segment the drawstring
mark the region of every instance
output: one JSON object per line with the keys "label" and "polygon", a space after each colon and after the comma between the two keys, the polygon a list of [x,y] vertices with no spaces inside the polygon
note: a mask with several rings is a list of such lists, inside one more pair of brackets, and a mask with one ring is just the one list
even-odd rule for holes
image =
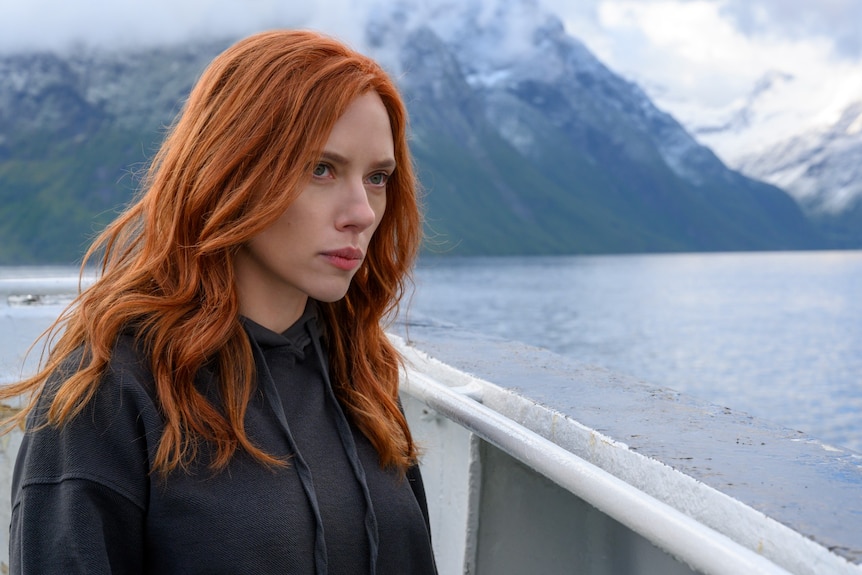
{"label": "drawstring", "polygon": [[256,356],[256,362],[263,371],[264,379],[264,391],[269,402],[286,435],[289,447],[293,454],[292,460],[296,468],[301,483],[314,513],[316,527],[315,536],[315,567],[318,575],[327,575],[328,571],[327,556],[323,523],[315,491],[310,468],[302,457],[289,428],[281,400],[278,394],[275,383],[262,351],[254,338],[250,337],[253,352]]}
{"label": "drawstring", "polygon": [[[336,428],[348,458],[353,473],[360,486],[366,503],[365,528],[369,546],[370,562],[369,575],[376,575],[376,571],[379,547],[379,537],[377,521],[366,477],[348,421],[335,395],[329,373],[326,356],[321,345],[316,312],[305,325],[315,350],[323,376],[327,396],[335,411]],[[328,575],[328,565],[324,528],[310,468],[302,457],[290,430],[281,400],[273,377],[260,345],[254,337],[249,337],[256,363],[261,371],[266,397],[285,433],[289,447],[293,453],[292,461],[296,468],[299,478],[313,511],[316,523],[315,542],[315,567],[318,575]]]}
{"label": "drawstring", "polygon": [[362,489],[366,503],[365,527],[368,539],[370,555],[370,575],[376,575],[376,571],[379,543],[379,535],[376,517],[364,470],[357,451],[353,435],[342,409],[334,393],[320,340],[320,334],[317,327],[316,316],[306,324],[310,334],[323,373],[328,395],[335,408],[337,429],[348,456],[354,474]]}

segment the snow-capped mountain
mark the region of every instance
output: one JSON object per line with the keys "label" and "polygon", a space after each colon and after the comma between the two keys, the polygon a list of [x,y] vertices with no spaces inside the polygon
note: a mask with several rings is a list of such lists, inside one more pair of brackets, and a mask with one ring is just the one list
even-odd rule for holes
{"label": "snow-capped mountain", "polygon": [[[366,45],[361,47],[387,66],[402,87],[411,114],[412,144],[425,192],[431,250],[455,253],[562,253],[805,248],[823,245],[820,236],[787,193],[729,170],[709,149],[699,144],[673,117],[657,108],[638,86],[609,71],[579,40],[567,35],[560,20],[530,0],[470,2],[401,0],[380,6],[366,24]],[[107,214],[127,201],[133,190],[127,176],[146,161],[203,66],[230,40],[128,51],[81,49],[72,52],[0,55],[0,260],[73,258],[93,229],[94,214]]]}
{"label": "snow-capped mountain", "polygon": [[[776,185],[791,194],[809,215],[818,219],[838,218],[862,204],[862,78],[845,78],[832,90],[813,93],[797,77],[778,71],[771,71],[757,81],[747,96],[712,115],[704,115],[702,107],[694,103],[675,101],[671,95],[664,95],[664,108],[674,110],[695,138],[715,151],[727,165],[751,177]],[[811,100],[816,97],[813,114]]]}
{"label": "snow-capped mountain", "polygon": [[774,184],[788,191],[811,213],[823,216],[837,216],[862,201],[862,99],[846,108],[838,121],[827,127],[809,130],[758,152],[741,156],[737,162],[737,167],[748,175]]}
{"label": "snow-capped mountain", "polygon": [[732,103],[727,110],[718,110],[713,117],[704,117],[700,113],[689,119],[688,124],[692,134],[702,142],[709,145],[730,165],[735,165],[741,155],[775,141],[783,140],[793,134],[796,128],[792,122],[787,122],[788,110],[777,113],[775,95],[780,93],[785,86],[795,80],[792,75],[778,71],[770,71],[757,80],[748,94],[744,98]]}
{"label": "snow-capped mountain", "polygon": [[54,123],[55,129],[82,129],[86,123],[109,119],[114,125],[129,129],[156,128],[167,125],[176,113],[200,72],[209,60],[228,45],[227,41],[217,41],[143,49],[107,51],[79,45],[67,53],[29,52],[7,54],[0,57],[0,133],[12,131],[24,132],[41,129]]}
{"label": "snow-capped mountain", "polygon": [[[412,52],[408,45],[415,41],[417,31],[433,34],[450,54],[469,87],[483,95],[482,113],[511,145],[527,156],[537,151],[536,143],[542,136],[530,121],[511,108],[525,100],[524,90],[552,88],[556,93],[532,94],[532,107],[551,114],[558,125],[573,113],[610,132],[617,130],[617,119],[622,113],[644,134],[648,134],[669,168],[695,185],[703,178],[703,167],[721,170],[711,152],[696,142],[676,120],[656,107],[639,87],[612,73],[577,39],[566,34],[561,20],[541,7],[536,0],[499,0],[495,2],[471,2],[444,0],[431,4],[408,0],[401,0],[380,9],[373,24],[368,27],[369,46],[374,54],[402,77],[407,88],[422,81],[424,66],[421,55],[413,62],[405,62],[404,54]],[[606,91],[608,98],[601,98],[597,92],[587,98],[576,97],[593,88]]]}
{"label": "snow-capped mountain", "polygon": [[[625,232],[629,246],[651,244],[657,231],[680,242],[714,246],[733,237],[773,234],[777,225],[752,215],[767,208],[771,218],[785,219],[780,227],[791,221],[798,246],[813,240],[798,209],[784,192],[758,184],[730,170],[709,149],[699,144],[673,117],[657,108],[639,87],[608,70],[578,39],[567,34],[559,18],[541,8],[535,0],[500,0],[496,2],[468,3],[445,0],[430,7],[417,1],[403,0],[380,8],[368,28],[368,49],[395,71],[412,102],[418,145],[427,132],[450,132],[454,144],[484,153],[476,144],[477,134],[488,133],[502,140],[543,176],[603,215],[592,219],[585,209],[573,215],[572,221],[607,221],[635,211],[640,215]],[[512,212],[530,217],[538,190],[514,190],[508,180],[490,171],[487,176]],[[737,229],[731,233],[718,231],[714,217]],[[616,205],[620,195],[625,195],[624,206]],[[419,145],[420,155],[430,153]]]}

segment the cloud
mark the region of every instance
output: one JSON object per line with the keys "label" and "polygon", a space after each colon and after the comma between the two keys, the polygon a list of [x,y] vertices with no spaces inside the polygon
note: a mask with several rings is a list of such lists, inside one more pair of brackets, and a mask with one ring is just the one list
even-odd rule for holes
{"label": "cloud", "polygon": [[[361,42],[361,27],[372,0],[321,0],[302,2],[278,0],[89,0],[78,2],[63,0],[0,0],[0,50],[31,48],[63,48],[74,42],[106,45],[175,42],[206,36],[241,36],[258,30],[279,27],[311,27],[331,33],[353,43]],[[831,41],[837,54],[853,58],[862,57],[862,1],[852,0],[639,0],[638,4],[679,6],[689,4],[715,5],[733,23],[740,33],[753,37],[768,37],[798,40],[820,37]],[[559,15],[572,29],[591,36],[593,45],[610,42],[601,35],[600,11],[621,1],[617,0],[541,0],[543,4]],[[487,5],[495,0],[479,0]]]}
{"label": "cloud", "polygon": [[[800,41],[820,39],[830,42],[836,54],[846,58],[859,59],[862,55],[862,2],[856,0],[638,0],[638,4],[645,8],[664,5],[670,7],[685,9],[687,5],[711,6],[727,18],[740,33],[751,37],[770,38],[774,41]],[[626,3],[619,0],[543,0],[544,4],[560,15],[575,30],[590,30],[596,34],[601,28],[599,13],[617,4]]]}
{"label": "cloud", "polygon": [[361,40],[361,29],[367,2],[356,0],[326,0],[322,2],[286,2],[282,0],[88,0],[84,2],[71,2],[63,0],[0,0],[0,50],[48,49],[61,50],[73,44],[104,46],[154,45],[203,38],[239,37],[261,30],[284,27],[318,29],[353,43]]}
{"label": "cloud", "polygon": [[[862,69],[862,54],[853,57],[851,43],[862,41],[862,3],[857,0],[697,0],[585,0],[575,3],[564,0],[542,0],[552,9],[558,11],[570,33],[581,38],[609,67],[641,84],[652,97],[668,105],[674,100],[697,101],[702,107],[723,108],[746,96],[763,75],[775,71],[790,73],[801,83],[832,90],[829,79]],[[833,28],[838,31],[835,37],[825,32]]]}
{"label": "cloud", "polygon": [[814,2],[810,0],[722,0],[720,9],[735,22],[741,32],[751,36],[777,36],[792,40],[810,39],[815,37],[830,38],[837,53],[843,57],[855,59],[862,57],[862,3],[857,0],[818,0]]}
{"label": "cloud", "polygon": [[[851,103],[859,101],[862,96],[862,4],[859,0],[642,0],[543,0],[551,9],[557,11],[570,33],[580,38],[607,66],[639,84],[659,107],[666,110],[689,128],[724,125],[741,111],[752,112],[758,123],[745,132],[706,141],[726,161],[761,146],[786,139],[802,131],[831,126]],[[755,89],[768,77],[787,78],[758,94]]]}

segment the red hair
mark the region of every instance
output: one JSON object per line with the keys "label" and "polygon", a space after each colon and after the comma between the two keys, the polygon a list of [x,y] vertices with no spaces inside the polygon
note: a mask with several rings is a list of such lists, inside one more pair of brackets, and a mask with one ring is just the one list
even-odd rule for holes
{"label": "red hair", "polygon": [[[232,261],[239,247],[276,220],[304,188],[337,119],[357,96],[372,90],[379,94],[389,114],[397,168],[387,183],[387,208],[369,246],[366,259],[342,301],[322,304],[333,386],[348,415],[375,446],[382,465],[406,469],[416,458],[415,447],[397,399],[400,357],[384,333],[381,320],[397,309],[421,241],[421,217],[417,197],[417,186],[407,143],[407,111],[393,82],[376,62],[325,36],[309,31],[272,31],[243,39],[216,58],[202,75],[152,163],[140,197],[98,237],[84,258],[84,264],[98,256],[102,273],[94,285],[80,294],[52,328],[56,341],[39,373],[0,392],[0,399],[41,390],[49,376],[81,346],[86,351],[79,370],[61,384],[48,413],[48,423],[59,426],[79,414],[96,391],[120,331],[134,326],[150,360],[165,427],[155,458],[154,469],[166,473],[194,460],[200,438],[216,447],[215,468],[223,468],[240,448],[266,464],[282,464],[282,460],[255,447],[244,430],[244,414],[255,385],[255,368],[249,343],[239,321],[238,302]],[[223,408],[212,405],[194,386],[194,377],[205,364],[217,364]],[[19,423],[34,406],[36,398],[13,419]]]}

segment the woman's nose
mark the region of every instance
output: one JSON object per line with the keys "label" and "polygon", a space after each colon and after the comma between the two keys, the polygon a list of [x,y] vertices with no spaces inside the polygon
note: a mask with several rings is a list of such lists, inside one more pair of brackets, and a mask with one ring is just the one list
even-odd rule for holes
{"label": "woman's nose", "polygon": [[352,227],[362,231],[373,225],[377,219],[377,215],[374,203],[362,180],[352,179],[347,186],[347,188],[339,214],[339,228],[346,228]]}

